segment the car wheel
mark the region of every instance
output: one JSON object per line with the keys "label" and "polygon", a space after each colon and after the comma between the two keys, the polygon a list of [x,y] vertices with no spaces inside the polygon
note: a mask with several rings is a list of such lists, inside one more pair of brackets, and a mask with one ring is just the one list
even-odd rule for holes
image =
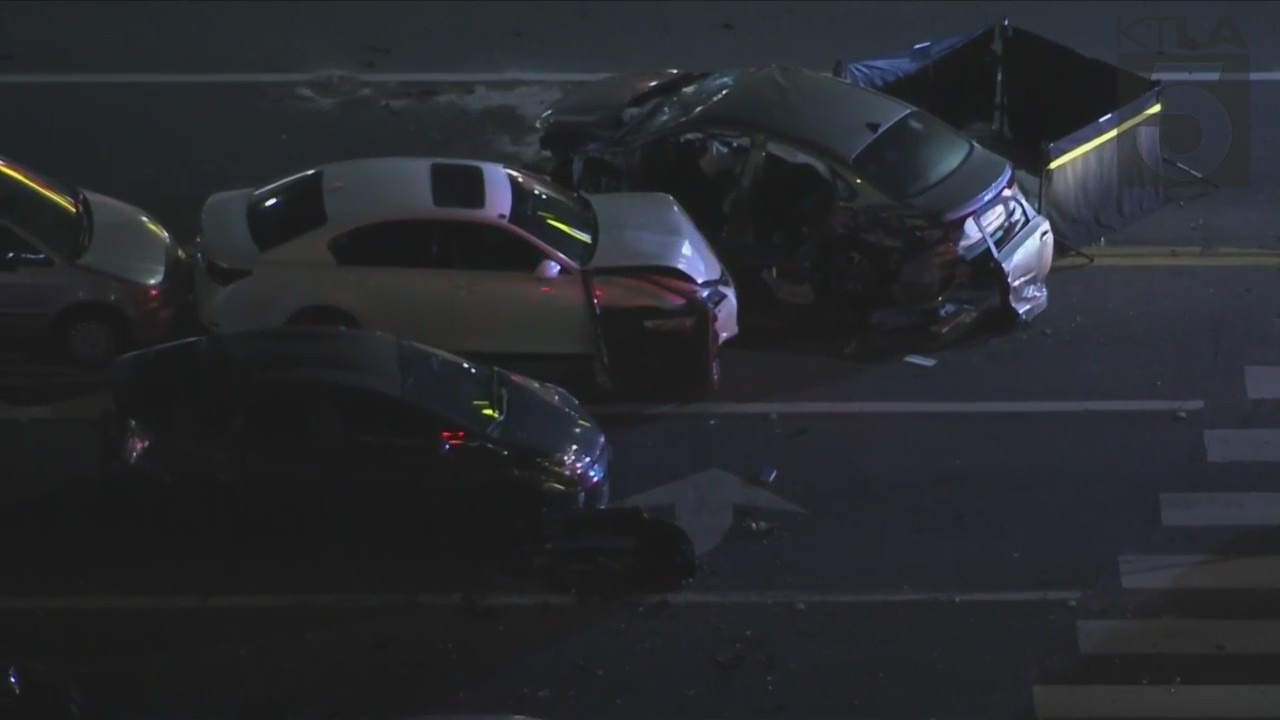
{"label": "car wheel", "polygon": [[124,349],[126,336],[122,322],[104,312],[73,315],[60,324],[57,340],[62,356],[75,366],[88,369],[100,369],[109,365]]}

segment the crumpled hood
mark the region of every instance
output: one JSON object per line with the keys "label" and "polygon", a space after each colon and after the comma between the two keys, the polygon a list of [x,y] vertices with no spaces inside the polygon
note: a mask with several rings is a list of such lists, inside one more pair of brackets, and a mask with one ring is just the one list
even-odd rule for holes
{"label": "crumpled hood", "polygon": [[630,101],[661,85],[688,73],[678,70],[662,70],[656,71],[620,74],[575,87],[550,105],[541,122],[543,127],[554,124],[592,125],[609,121],[616,117]]}
{"label": "crumpled hood", "polygon": [[92,214],[93,225],[90,245],[85,253],[77,262],[83,266],[137,283],[158,284],[164,277],[167,261],[172,252],[172,242],[169,233],[141,209],[97,193],[85,191]]}
{"label": "crumpled hood", "polygon": [[678,269],[698,283],[716,280],[723,276],[723,268],[715,252],[689,216],[672,196],[660,193],[609,193],[586,196],[597,216],[597,248],[589,266],[595,268],[657,267]]}

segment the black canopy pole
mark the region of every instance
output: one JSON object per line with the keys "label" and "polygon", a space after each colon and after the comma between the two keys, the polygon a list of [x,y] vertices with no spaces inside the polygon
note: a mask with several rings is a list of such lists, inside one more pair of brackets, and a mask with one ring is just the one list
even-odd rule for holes
{"label": "black canopy pole", "polygon": [[1010,29],[1009,20],[1006,16],[1002,21],[994,35],[996,68],[996,95],[994,99],[996,112],[993,124],[993,128],[1000,136],[1004,136],[1006,129],[1006,88],[1004,78],[1005,55],[1004,50],[1004,40]]}

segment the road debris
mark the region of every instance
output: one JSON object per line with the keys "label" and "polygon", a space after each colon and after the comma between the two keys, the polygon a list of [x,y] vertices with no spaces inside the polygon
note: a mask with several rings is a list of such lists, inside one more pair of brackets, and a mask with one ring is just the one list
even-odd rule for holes
{"label": "road debris", "polygon": [[932,358],[920,355],[911,354],[903,357],[903,362],[910,364],[928,368],[937,365],[937,360]]}
{"label": "road debris", "polygon": [[777,469],[770,466],[764,466],[759,472],[756,477],[757,484],[764,485],[770,485],[776,480],[778,472]]}
{"label": "road debris", "polygon": [[1174,413],[1174,419],[1179,420],[1185,420],[1188,416],[1187,411],[1179,410]]}

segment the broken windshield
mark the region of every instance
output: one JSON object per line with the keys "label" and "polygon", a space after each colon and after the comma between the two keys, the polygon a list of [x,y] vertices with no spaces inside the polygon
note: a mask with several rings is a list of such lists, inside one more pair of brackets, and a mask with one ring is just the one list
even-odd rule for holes
{"label": "broken windshield", "polygon": [[739,71],[696,75],[673,94],[661,96],[646,106],[636,109],[632,118],[623,119],[635,121],[628,129],[627,134],[647,134],[664,130],[687,120],[726,93],[743,73]]}

